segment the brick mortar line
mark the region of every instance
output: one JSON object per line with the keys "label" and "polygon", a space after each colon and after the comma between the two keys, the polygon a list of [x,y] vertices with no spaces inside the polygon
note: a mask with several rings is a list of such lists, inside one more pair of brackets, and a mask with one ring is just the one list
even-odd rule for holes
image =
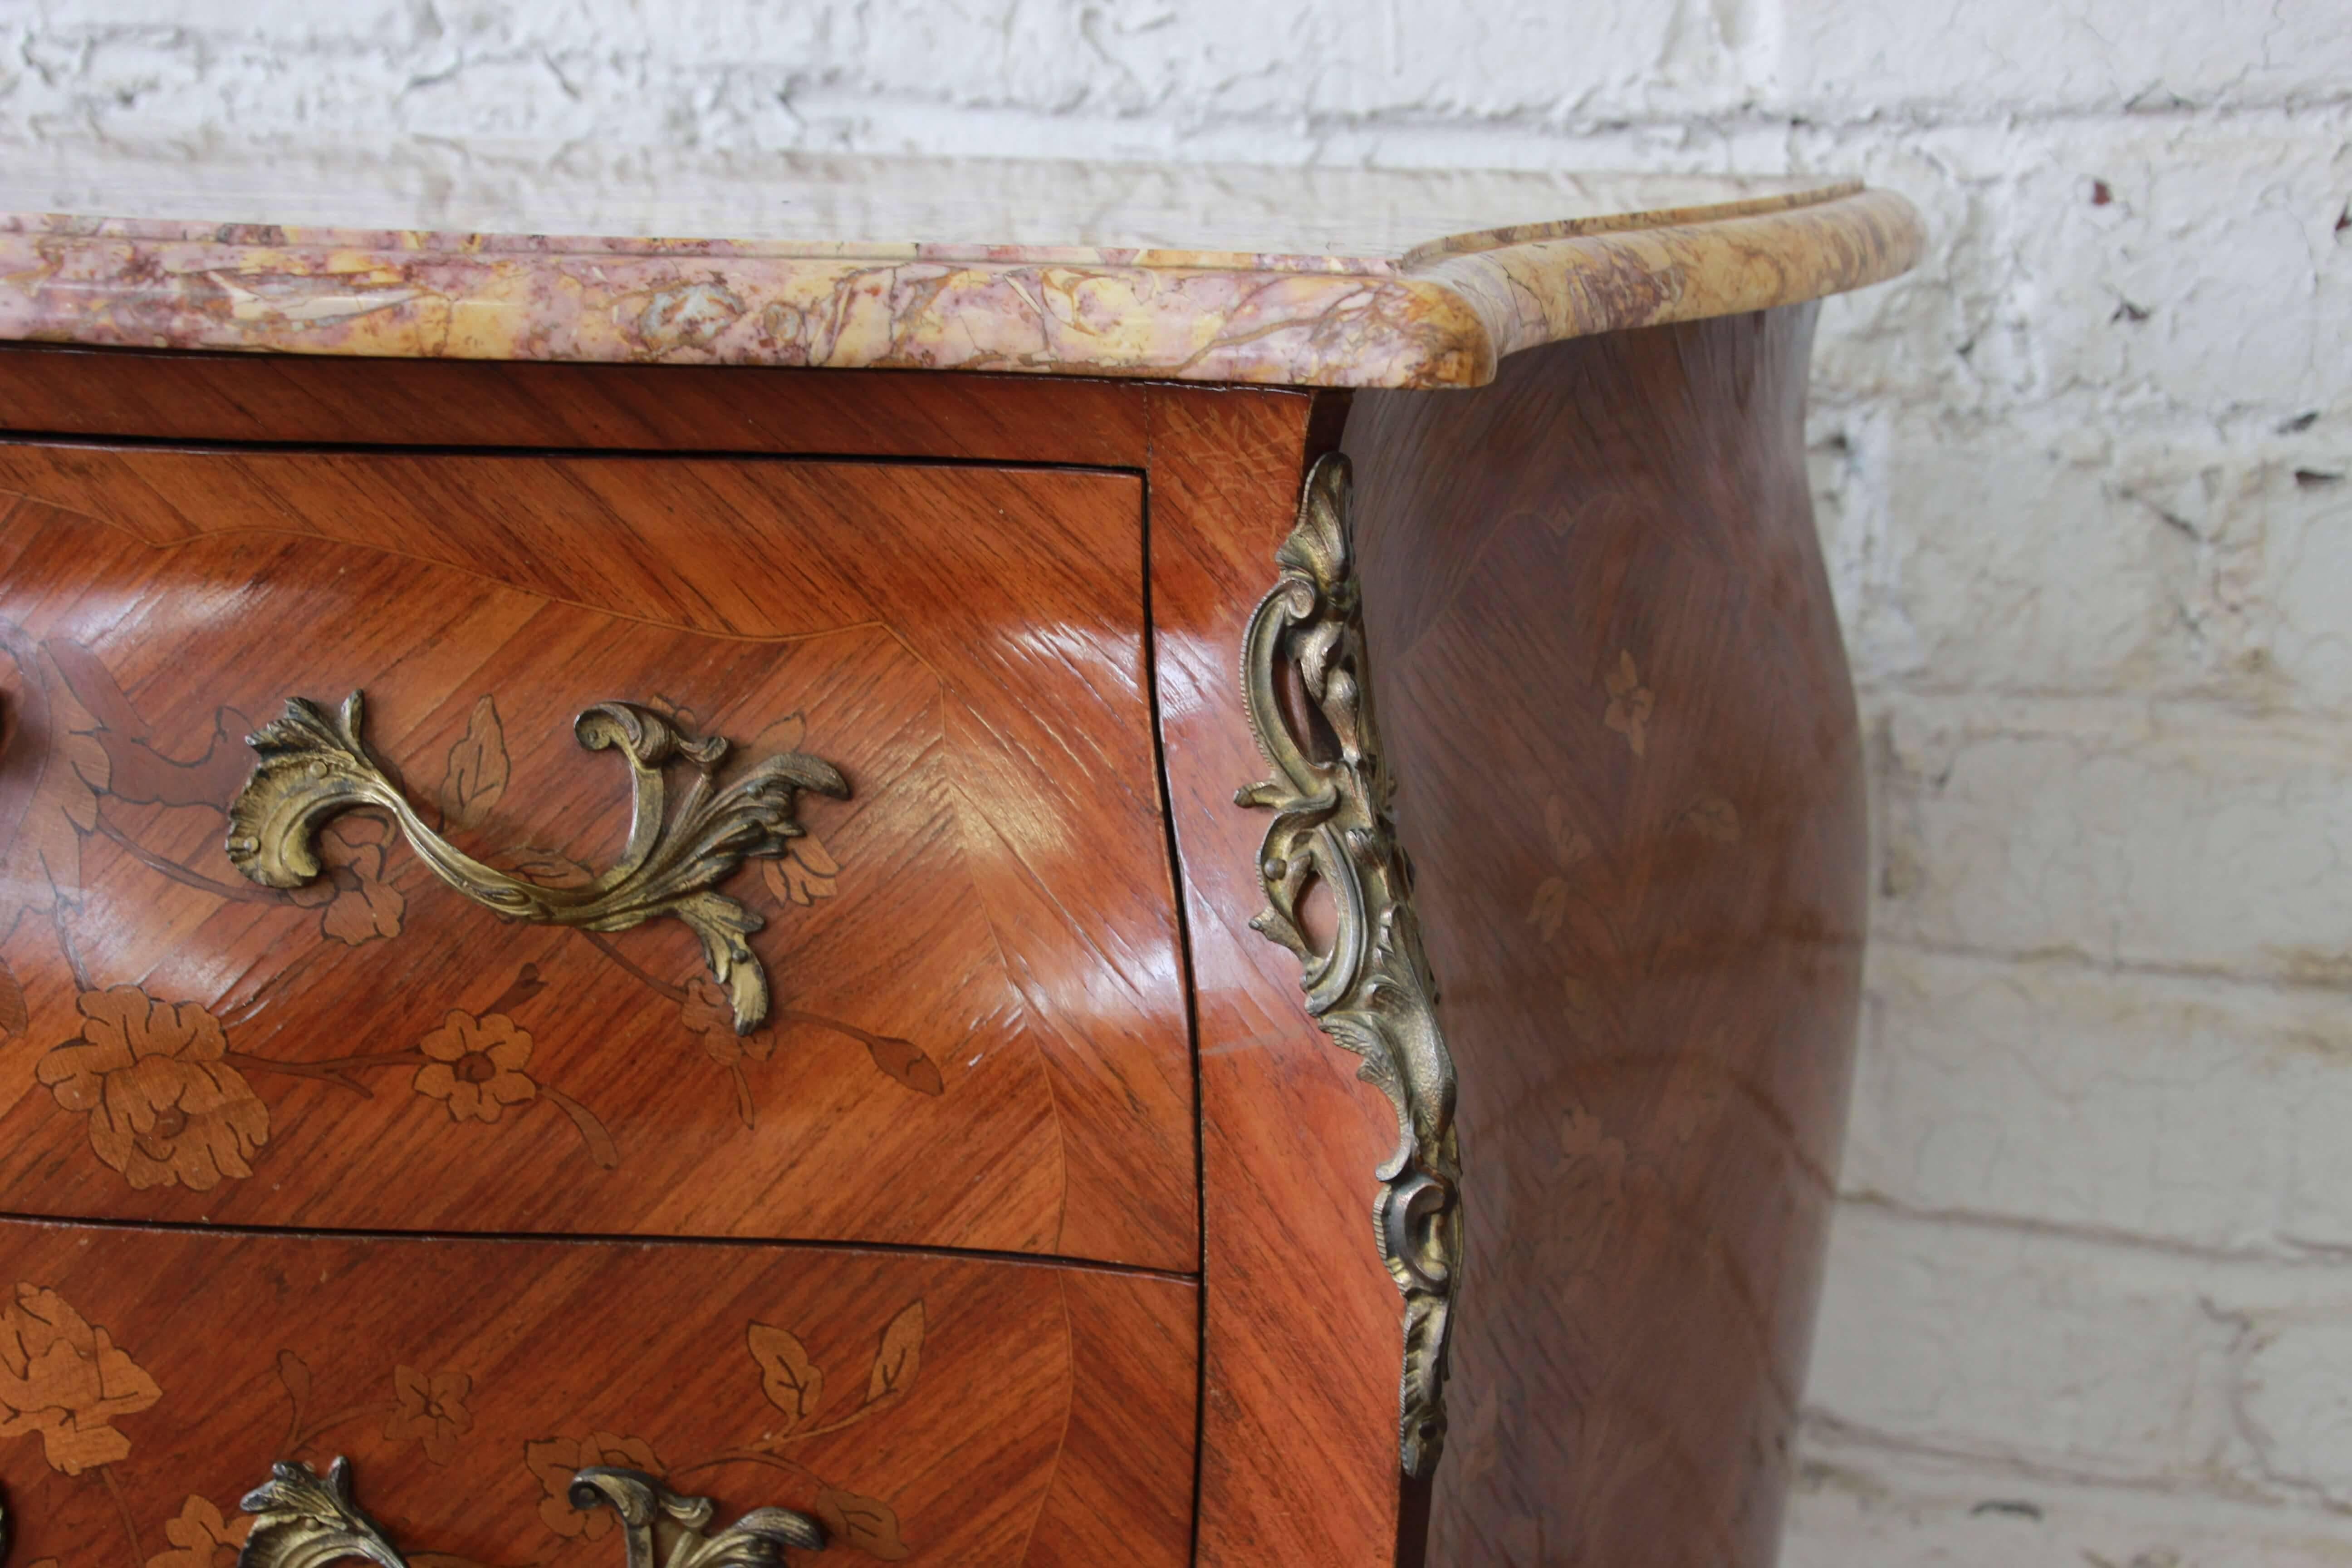
{"label": "brick mortar line", "polygon": [[1971,963],[1990,969],[2056,968],[2077,973],[2124,978],[2160,979],[2225,989],[2302,996],[2340,1002],[2352,995],[2352,981],[2337,982],[2264,975],[2180,962],[2096,959],[2079,950],[2009,950],[1873,934],[1869,942],[1875,948]]}
{"label": "brick mortar line", "polygon": [[2191,1500],[2205,1499],[2286,1513],[2315,1514],[2332,1518],[2352,1517],[2352,1506],[2327,1498],[2294,1482],[2274,1480],[2275,1492],[2257,1486],[2201,1484],[2179,1479],[2124,1476],[2086,1467],[2028,1459],[1992,1447],[1933,1442],[1853,1421],[1809,1404],[1801,1408],[1800,1453],[1806,1459],[1828,1450],[1872,1451],[1912,1458],[1969,1466],[2002,1477],[2052,1488]]}
{"label": "brick mortar line", "polygon": [[2305,1243],[2296,1250],[2217,1247],[2149,1236],[2106,1226],[1914,1205],[1869,1188],[1841,1188],[1836,1200],[1842,1207],[1868,1211],[1906,1223],[2069,1242],[2093,1247],[2301,1276],[2338,1272],[2352,1279],[2352,1244]]}

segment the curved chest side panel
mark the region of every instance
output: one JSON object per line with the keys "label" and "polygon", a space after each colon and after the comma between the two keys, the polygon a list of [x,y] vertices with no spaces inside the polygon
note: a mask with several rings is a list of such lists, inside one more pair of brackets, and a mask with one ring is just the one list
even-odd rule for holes
{"label": "curved chest side panel", "polygon": [[[356,1228],[781,1237],[1049,1252],[1182,1270],[1196,1258],[1189,1049],[1142,675],[1140,485],[1122,474],[749,460],[188,452],[11,445],[0,458],[0,1179],[18,1213]],[[838,767],[849,797],[803,792],[793,809],[807,833],[739,866],[714,889],[749,912],[748,948],[772,996],[764,1024],[741,1035],[695,930],[673,918],[585,930],[504,919],[441,879],[383,809],[336,815],[316,835],[321,874],[290,891],[257,886],[224,852],[227,808],[257,761],[241,738],[299,696],[331,706],[364,689],[364,740],[426,826],[503,875],[578,889],[616,863],[631,838],[630,770],[617,751],[583,751],[572,720],[597,702],[629,701],[685,734],[729,739],[716,784],[795,751]],[[692,768],[671,760],[670,816],[687,813]]]}
{"label": "curved chest side panel", "polygon": [[90,1568],[217,1568],[254,1527],[239,1501],[282,1461],[326,1473],[336,1456],[350,1459],[356,1501],[416,1568],[623,1568],[623,1532],[610,1513],[573,1507],[569,1484],[580,1466],[622,1466],[718,1503],[720,1522],[759,1507],[784,1507],[816,1520],[831,1540],[821,1556],[788,1552],[790,1563],[890,1562],[958,1568],[1108,1561],[1176,1568],[1188,1555],[1195,1288],[1187,1282],[1036,1264],[804,1247],[244,1236],[0,1221],[0,1481],[5,1482],[15,1563]]}
{"label": "curved chest side panel", "polygon": [[1454,1060],[1467,1254],[1454,1316],[1449,1445],[1432,1490],[1429,1561],[1466,1564],[1547,1562],[1768,1565],[1777,1542],[1847,1091],[1863,941],[1864,820],[1854,707],[1803,470],[1802,415],[1811,307],[1565,343],[1509,360],[1495,387],[1453,398],[1360,395],[1349,424],[1367,641],[1399,825]]}
{"label": "curved chest side panel", "polygon": [[1397,1121],[1382,1095],[1356,1079],[1357,1058],[1332,1045],[1306,1007],[1297,960],[1250,927],[1267,897],[1257,865],[1267,814],[1236,804],[1235,791],[1267,775],[1241,695],[1241,654],[1253,607],[1279,574],[1276,554],[1297,519],[1299,489],[1336,404],[1297,395],[1155,389],[1152,485],[1153,624],[1169,781],[1187,905],[1198,1014],[1206,1237],[1199,1563],[1222,1568],[1312,1563],[1318,1568],[1381,1568],[1392,1561],[1398,1531],[1398,1296],[1371,1237],[1372,1173],[1396,1144]]}

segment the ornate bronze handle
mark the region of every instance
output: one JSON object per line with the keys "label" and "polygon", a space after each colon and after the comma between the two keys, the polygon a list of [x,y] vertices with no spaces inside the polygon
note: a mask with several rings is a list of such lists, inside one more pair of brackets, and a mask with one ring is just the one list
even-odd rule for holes
{"label": "ornate bronze handle", "polygon": [[[772,1568],[783,1563],[786,1549],[823,1550],[825,1532],[814,1519],[780,1508],[758,1508],[716,1533],[704,1533],[716,1510],[711,1499],[680,1497],[641,1471],[611,1468],[586,1468],[576,1472],[568,1496],[575,1508],[612,1506],[621,1517],[625,1531],[627,1568]],[[255,1521],[238,1556],[236,1568],[319,1568],[347,1558],[362,1558],[385,1568],[409,1568],[404,1556],[353,1500],[348,1461],[338,1456],[323,1479],[304,1463],[282,1461],[272,1466],[272,1479],[245,1496],[240,1505]],[[667,1543],[667,1554],[656,1559],[656,1543]]]}
{"label": "ornate bronze handle", "polygon": [[[763,970],[744,939],[765,922],[740,903],[709,890],[751,856],[776,856],[805,831],[793,817],[795,791],[805,789],[845,799],[849,786],[833,764],[800,752],[784,752],[761,760],[723,787],[715,779],[730,742],[688,734],[651,710],[625,702],[599,703],[577,716],[573,732],[589,751],[618,748],[632,769],[633,821],[621,858],[612,868],[577,886],[555,886],[510,876],[464,855],[425,823],[362,739],[362,695],[355,690],[333,717],[305,698],[289,699],[285,715],[247,739],[262,758],[231,805],[226,853],[244,876],[266,887],[292,889],[320,875],[315,836],[329,816],[353,807],[374,805],[390,812],[416,853],[441,879],[476,901],[509,919],[602,931],[625,931],[659,914],[682,920],[699,936],[714,979],[728,992],[737,1033],[749,1033],[768,1016],[769,990]],[[667,812],[664,767],[676,757],[696,770],[674,813]]]}

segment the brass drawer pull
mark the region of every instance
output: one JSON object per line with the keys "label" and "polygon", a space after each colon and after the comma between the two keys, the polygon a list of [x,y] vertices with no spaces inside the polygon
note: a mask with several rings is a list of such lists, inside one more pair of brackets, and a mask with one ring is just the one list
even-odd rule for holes
{"label": "brass drawer pull", "polygon": [[[452,888],[509,919],[601,931],[625,931],[659,914],[684,921],[700,938],[713,978],[728,992],[736,1033],[748,1034],[767,1017],[770,994],[763,970],[744,939],[764,921],[742,904],[709,890],[750,856],[781,856],[791,839],[805,833],[792,813],[798,789],[846,799],[850,788],[836,767],[813,755],[793,751],[764,758],[723,787],[715,777],[730,744],[721,737],[694,737],[651,710],[619,700],[589,707],[574,721],[575,736],[590,751],[618,748],[632,770],[633,820],[619,862],[578,886],[555,886],[509,875],[466,856],[425,823],[362,738],[362,696],[355,690],[333,717],[305,698],[289,699],[285,715],[247,739],[262,758],[231,805],[226,853],[244,876],[266,888],[296,889],[320,874],[315,835],[328,818],[347,809],[374,805],[390,812],[421,859]],[[690,763],[695,773],[674,814],[666,811],[665,766],[676,758]]]}
{"label": "brass drawer pull", "polygon": [[[716,1511],[712,1500],[674,1494],[653,1477],[629,1468],[592,1467],[576,1471],[568,1496],[575,1508],[611,1506],[622,1518],[626,1542],[626,1568],[772,1568],[783,1563],[785,1550],[820,1551],[826,1545],[824,1530],[815,1519],[780,1508],[757,1508],[716,1533],[704,1533]],[[247,1495],[240,1505],[255,1521],[237,1559],[237,1568],[319,1568],[347,1558],[363,1558],[383,1568],[409,1568],[404,1555],[352,1500],[349,1462],[338,1456],[323,1479],[299,1461],[273,1464],[271,1479]],[[667,1554],[656,1560],[656,1539],[667,1544]]]}

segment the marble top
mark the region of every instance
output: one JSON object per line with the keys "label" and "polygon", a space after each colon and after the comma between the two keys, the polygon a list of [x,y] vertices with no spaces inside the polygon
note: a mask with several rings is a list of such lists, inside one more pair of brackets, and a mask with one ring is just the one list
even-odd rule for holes
{"label": "marble top", "polygon": [[695,162],[577,153],[550,161],[483,150],[457,164],[340,167],[288,160],[172,168],[18,163],[0,174],[1,339],[298,353],[1013,370],[1318,384],[1476,385],[1502,353],[1563,336],[1793,301],[1886,277],[1908,265],[1918,238],[1907,205],[1848,180],[1646,174],[1275,168],[794,155]]}

